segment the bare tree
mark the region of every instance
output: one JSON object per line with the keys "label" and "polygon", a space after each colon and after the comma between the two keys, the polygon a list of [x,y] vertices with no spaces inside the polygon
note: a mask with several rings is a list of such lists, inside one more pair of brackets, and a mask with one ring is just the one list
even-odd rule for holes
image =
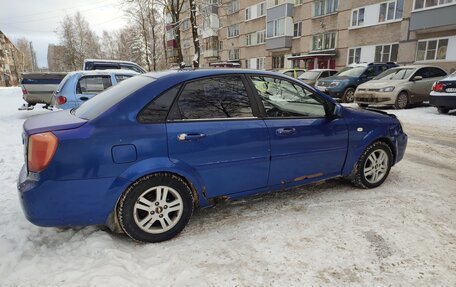
{"label": "bare tree", "polygon": [[62,60],[67,70],[75,70],[81,67],[85,58],[97,58],[100,54],[100,46],[98,37],[90,28],[89,24],[79,12],[76,12],[73,17],[67,15],[62,22],[60,28],[57,32],[61,43],[65,48],[65,52],[63,56]]}
{"label": "bare tree", "polygon": [[30,48],[29,41],[28,39],[24,38],[20,38],[15,41],[15,45],[20,52],[21,52],[18,56],[17,60],[19,65],[19,70],[22,71],[32,71],[33,69],[32,52]]}
{"label": "bare tree", "polygon": [[195,54],[194,55],[192,62],[193,62],[193,66],[194,68],[198,68],[199,67],[200,57],[201,51],[199,38],[198,33],[197,17],[196,14],[197,10],[196,5],[196,1],[194,0],[189,0],[190,12],[190,18],[192,34],[193,41]]}

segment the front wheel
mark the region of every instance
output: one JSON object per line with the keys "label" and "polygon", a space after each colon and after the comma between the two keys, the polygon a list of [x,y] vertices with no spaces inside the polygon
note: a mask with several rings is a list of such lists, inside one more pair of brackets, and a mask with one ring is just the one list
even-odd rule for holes
{"label": "front wheel", "polygon": [[190,218],[193,211],[193,198],[191,190],[187,183],[181,178],[171,174],[161,173],[146,176],[134,183],[122,196],[118,204],[117,213],[118,219],[121,227],[126,234],[133,239],[140,242],[159,242],[171,239],[183,230]]}
{"label": "front wheel", "polygon": [[409,102],[408,95],[406,92],[402,92],[400,93],[399,93],[396,99],[394,106],[395,109],[404,109],[408,107],[409,106]]}
{"label": "front wheel", "polygon": [[386,179],[389,174],[392,164],[393,158],[392,151],[386,143],[382,142],[375,142],[367,148],[361,156],[356,165],[352,174],[352,183],[357,186],[363,188],[374,188],[380,186]]}

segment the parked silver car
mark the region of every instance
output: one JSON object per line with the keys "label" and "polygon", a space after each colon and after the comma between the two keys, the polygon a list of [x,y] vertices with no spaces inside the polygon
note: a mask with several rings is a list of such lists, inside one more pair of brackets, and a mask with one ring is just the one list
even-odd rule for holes
{"label": "parked silver car", "polygon": [[366,107],[369,105],[391,105],[398,109],[406,108],[411,104],[415,104],[429,100],[429,95],[434,82],[441,79],[447,75],[445,71],[437,67],[426,65],[411,65],[392,68],[385,71],[372,80],[358,86],[354,95],[356,103],[361,107]]}
{"label": "parked silver car", "polygon": [[309,85],[314,86],[318,80],[324,78],[335,75],[339,71],[332,69],[314,69],[305,72],[298,77],[298,79]]}

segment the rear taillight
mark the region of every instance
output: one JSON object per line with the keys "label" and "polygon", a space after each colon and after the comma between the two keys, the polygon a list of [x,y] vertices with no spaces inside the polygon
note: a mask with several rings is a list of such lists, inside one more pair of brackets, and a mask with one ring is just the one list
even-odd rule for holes
{"label": "rear taillight", "polygon": [[51,132],[47,132],[43,133],[35,134],[29,137],[28,144],[28,152],[27,156],[28,160],[28,170],[32,172],[39,172],[45,169],[49,164],[56,151],[58,143],[57,137]]}
{"label": "rear taillight", "polygon": [[28,92],[23,86],[21,87],[23,95],[27,95],[28,93]]}
{"label": "rear taillight", "polygon": [[445,86],[444,84],[437,82],[433,85],[432,90],[438,92],[442,92],[444,90]]}
{"label": "rear taillight", "polygon": [[67,98],[64,96],[58,96],[56,100],[58,105],[62,105],[66,103],[67,102]]}

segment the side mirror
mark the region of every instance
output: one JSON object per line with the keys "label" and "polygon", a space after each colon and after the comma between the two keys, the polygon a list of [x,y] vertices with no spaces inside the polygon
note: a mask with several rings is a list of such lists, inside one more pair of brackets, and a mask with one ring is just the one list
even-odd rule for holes
{"label": "side mirror", "polygon": [[412,79],[412,81],[419,81],[423,79],[423,77],[421,76],[414,76]]}
{"label": "side mirror", "polygon": [[328,115],[328,118],[332,120],[339,118],[342,118],[342,109],[343,109],[341,105],[339,104],[335,104],[334,108],[330,112]]}

